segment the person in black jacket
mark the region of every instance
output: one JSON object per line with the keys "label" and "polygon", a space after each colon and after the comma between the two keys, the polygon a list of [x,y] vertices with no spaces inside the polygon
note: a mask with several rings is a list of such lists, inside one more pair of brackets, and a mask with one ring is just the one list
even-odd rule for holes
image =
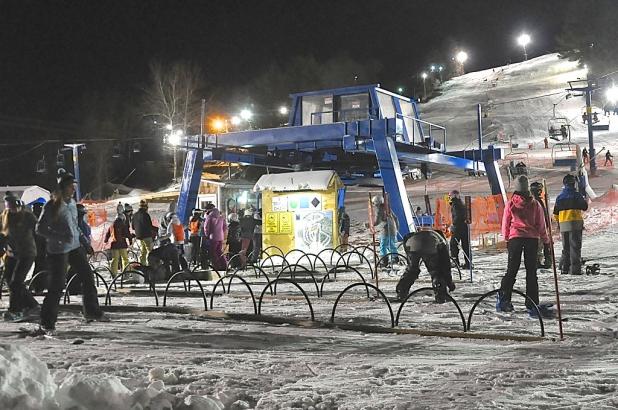
{"label": "person in black jacket", "polygon": [[[551,249],[549,244],[545,244],[540,238],[539,240],[539,246],[537,256],[537,263],[538,267],[546,269],[552,267],[552,262]],[[533,182],[530,186],[530,191],[535,199],[540,203],[543,209],[545,217],[545,222],[546,226],[549,225],[548,213],[545,207],[543,187],[543,184],[539,182]]]}
{"label": "person in black jacket", "polygon": [[339,233],[340,242],[341,246],[341,252],[346,252],[348,248],[348,244],[350,231],[350,219],[349,215],[345,212],[345,207],[341,207],[340,210]]}
{"label": "person in black jacket", "polygon": [[253,247],[253,239],[256,222],[252,215],[254,211],[250,208],[248,208],[243,211],[241,210],[240,224],[241,234],[241,252],[242,266],[244,267],[246,264],[248,256],[251,254]]}
{"label": "person in black jacket", "polygon": [[464,264],[459,266],[464,269],[470,269],[470,259],[469,236],[468,227],[466,221],[467,215],[467,211],[466,207],[460,198],[460,194],[458,190],[454,190],[449,193],[449,200],[451,208],[451,220],[452,218],[450,246],[451,255],[458,265],[459,263],[459,248],[463,249],[464,257]]}
{"label": "person in black jacket", "polygon": [[397,294],[400,301],[403,301],[407,296],[411,287],[419,276],[420,270],[421,259],[428,270],[432,280],[432,286],[434,289],[435,300],[438,304],[446,302],[448,291],[453,291],[455,286],[452,280],[449,252],[446,239],[441,231],[437,231],[430,229],[421,228],[420,231],[407,234],[403,239],[403,245],[409,260],[408,266],[402,277],[396,287]]}
{"label": "person in black jacket", "polygon": [[135,233],[135,237],[140,247],[140,263],[145,266],[147,265],[148,257],[149,252],[152,250],[153,244],[153,234],[156,230],[152,223],[151,217],[148,213],[148,203],[144,200],[140,200],[139,210],[132,216],[132,226]]}
{"label": "person in black jacket", "polygon": [[228,219],[229,220],[227,238],[226,242],[228,246],[229,258],[232,262],[231,267],[240,267],[242,263],[238,258],[234,258],[234,256],[239,254],[242,248],[241,245],[241,231],[238,214],[234,213],[230,213]]}

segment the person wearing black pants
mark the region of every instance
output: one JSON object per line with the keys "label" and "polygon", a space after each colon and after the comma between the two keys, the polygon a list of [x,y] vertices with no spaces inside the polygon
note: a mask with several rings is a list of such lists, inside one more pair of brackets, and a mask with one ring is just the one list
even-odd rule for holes
{"label": "person wearing black pants", "polygon": [[454,190],[449,193],[449,200],[451,208],[451,215],[452,223],[451,230],[450,249],[451,255],[459,265],[459,248],[463,249],[464,257],[464,263],[460,266],[464,269],[470,269],[470,247],[468,226],[466,222],[467,216],[466,206],[460,198],[460,194],[458,190]]}
{"label": "person wearing black pants", "polygon": [[[544,244],[549,244],[545,221],[545,214],[540,203],[531,196],[527,176],[519,175],[514,182],[515,193],[505,206],[502,223],[502,234],[507,242],[508,256],[507,272],[502,279],[496,302],[496,310],[500,312],[510,312],[514,310],[511,301],[512,292],[521,263],[522,252],[526,271],[526,306],[530,315],[538,316],[535,306],[539,305],[539,296],[537,272],[537,254],[540,238]],[[546,307],[538,306],[542,317],[553,317],[553,312]]]}
{"label": "person wearing black pants", "polygon": [[25,279],[33,264],[36,256],[36,246],[34,238],[34,231],[36,224],[36,217],[24,207],[17,197],[8,191],[5,197],[5,209],[0,215],[0,255],[6,254],[3,280],[6,280],[10,293],[10,297],[8,310],[4,315],[4,319],[8,321],[24,321],[39,315],[39,305],[25,285]]}
{"label": "person wearing black pants", "polygon": [[38,335],[55,335],[55,326],[57,319],[62,291],[65,285],[67,268],[69,264],[77,274],[82,285],[83,299],[83,315],[86,320],[108,321],[99,306],[93,274],[87,259],[86,250],[81,242],[82,234],[78,226],[78,216],[77,207],[73,197],[75,190],[73,175],[62,170],[59,174],[58,183],[50,201],[46,204],[36,228],[36,232],[47,240],[47,246],[48,262],[50,271],[49,276],[48,292],[42,305],[40,327],[33,334]]}

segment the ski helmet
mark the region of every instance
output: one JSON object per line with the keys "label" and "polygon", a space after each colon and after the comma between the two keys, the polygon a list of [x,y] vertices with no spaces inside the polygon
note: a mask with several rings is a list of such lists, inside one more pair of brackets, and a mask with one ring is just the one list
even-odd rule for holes
{"label": "ski helmet", "polygon": [[575,176],[571,174],[567,174],[563,179],[563,183],[566,187],[567,186],[575,187],[577,180]]}

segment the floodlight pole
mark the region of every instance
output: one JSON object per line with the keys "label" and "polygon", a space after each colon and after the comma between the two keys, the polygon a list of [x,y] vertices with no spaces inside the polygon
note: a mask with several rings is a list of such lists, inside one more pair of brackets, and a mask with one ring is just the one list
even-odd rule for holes
{"label": "floodlight pole", "polygon": [[586,108],[587,126],[589,145],[590,167],[591,176],[596,176],[597,169],[595,156],[596,156],[594,145],[593,133],[592,122],[592,106],[591,97],[593,90],[593,86],[592,82],[588,79],[587,86],[584,91],[586,100]]}

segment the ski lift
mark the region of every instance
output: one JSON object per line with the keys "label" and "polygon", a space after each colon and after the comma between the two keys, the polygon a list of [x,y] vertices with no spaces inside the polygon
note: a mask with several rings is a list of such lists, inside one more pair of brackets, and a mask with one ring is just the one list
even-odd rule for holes
{"label": "ski lift", "polygon": [[505,155],[504,160],[508,160],[509,164],[507,167],[507,172],[510,188],[510,182],[514,180],[518,175],[528,175],[529,171],[527,165],[529,159],[529,155],[523,152],[521,153],[510,153]]}
{"label": "ski lift", "polygon": [[120,158],[121,156],[121,145],[118,143],[114,143],[113,149],[112,152],[112,157],[115,158]]}
{"label": "ski lift", "polygon": [[570,141],[571,133],[571,126],[567,118],[561,117],[552,117],[548,122],[548,133],[550,138],[558,141],[566,139]]}
{"label": "ski lift", "polygon": [[63,153],[59,151],[56,157],[56,164],[57,168],[61,168],[65,167],[65,157]]}
{"label": "ski lift", "polygon": [[577,153],[578,149],[577,145],[570,142],[560,142],[555,144],[552,148],[552,162],[553,166],[565,167],[569,167],[572,172],[577,168],[578,157]]}
{"label": "ski lift", "polygon": [[47,166],[44,155],[43,158],[38,160],[36,166],[36,172],[40,174],[45,174],[48,172],[47,167]]}
{"label": "ski lift", "polygon": [[141,151],[141,144],[138,142],[134,142],[132,146],[132,152],[135,153],[140,153]]}

